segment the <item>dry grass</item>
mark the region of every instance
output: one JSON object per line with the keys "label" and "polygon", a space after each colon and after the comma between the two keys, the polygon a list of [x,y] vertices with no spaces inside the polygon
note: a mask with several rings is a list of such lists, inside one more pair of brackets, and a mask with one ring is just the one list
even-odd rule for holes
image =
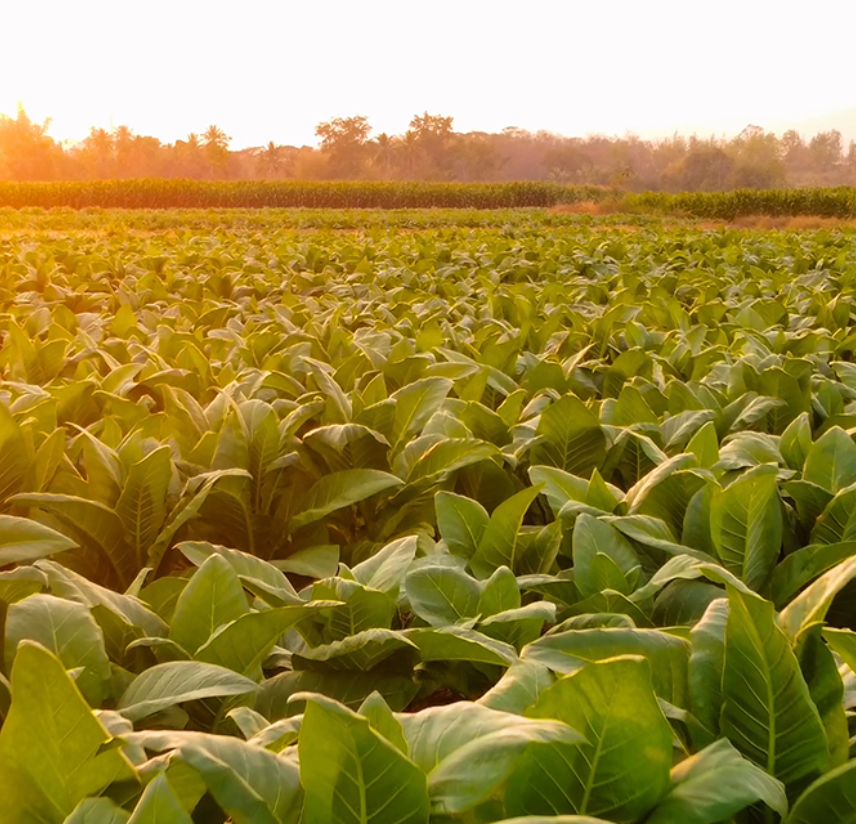
{"label": "dry grass", "polygon": [[762,231],[785,230],[817,230],[824,229],[829,230],[856,229],[856,220],[806,215],[790,217],[785,216],[749,215],[739,217],[729,221],[704,221],[697,224],[698,228],[706,230],[715,230],[725,228],[732,228]]}
{"label": "dry grass", "polygon": [[550,208],[549,211],[556,214],[574,214],[595,216],[616,214],[627,210],[622,208],[620,201],[616,200],[607,200],[602,202],[586,201],[558,205]]}

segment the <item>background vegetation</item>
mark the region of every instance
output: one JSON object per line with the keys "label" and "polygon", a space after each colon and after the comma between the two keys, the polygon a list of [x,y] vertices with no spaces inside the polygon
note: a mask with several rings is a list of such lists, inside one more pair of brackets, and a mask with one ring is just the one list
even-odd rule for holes
{"label": "background vegetation", "polygon": [[317,125],[318,146],[284,146],[271,141],[264,146],[231,150],[231,138],[216,125],[170,144],[135,132],[123,124],[110,131],[93,127],[87,137],[77,144],[61,144],[48,135],[50,122],[34,123],[21,108],[16,117],[0,116],[0,180],[32,181],[179,178],[207,180],[350,180],[505,181],[532,180],[613,187],[631,191],[699,191],[790,186],[834,186],[856,183],[856,143],[846,145],[838,130],[822,131],[807,140],[793,129],[778,136],[752,124],[732,139],[675,136],[650,142],[633,135],[572,137],[508,128],[498,133],[455,132],[453,117],[425,113],[415,116],[401,135],[375,134],[365,116],[337,117]]}
{"label": "background vegetation", "polygon": [[[13,209],[248,209],[273,209],[394,210],[423,209],[502,210],[528,208],[576,214],[607,214],[664,215],[722,220],[761,215],[780,217],[814,216],[843,219],[856,217],[856,187],[769,190],[745,189],[722,192],[663,193],[659,192],[632,193],[614,189],[540,182],[478,183],[385,182],[211,181],[146,179],[140,180],[42,183],[0,182],[0,208]],[[442,221],[461,221],[444,214]],[[334,215],[326,219],[335,223],[342,219]],[[212,214],[204,219],[210,224]]]}

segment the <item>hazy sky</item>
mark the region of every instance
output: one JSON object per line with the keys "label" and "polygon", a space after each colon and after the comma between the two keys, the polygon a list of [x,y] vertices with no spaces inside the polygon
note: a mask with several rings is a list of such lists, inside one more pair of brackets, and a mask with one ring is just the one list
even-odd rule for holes
{"label": "hazy sky", "polygon": [[499,0],[278,0],[40,0],[0,0],[0,112],[13,114],[19,100],[34,119],[53,118],[52,135],[60,139],[85,137],[90,126],[129,125],[134,131],[171,141],[216,123],[233,138],[233,149],[265,143],[315,144],[314,124],[337,115],[366,114],[376,132],[402,133],[415,112],[454,115],[456,129],[494,131],[510,126],[578,135],[589,133],[661,135],[674,131],[733,134],[751,122],[772,129],[856,107],[852,58],[856,11],[855,0],[815,0],[811,3],[758,0],[537,0],[510,2]]}

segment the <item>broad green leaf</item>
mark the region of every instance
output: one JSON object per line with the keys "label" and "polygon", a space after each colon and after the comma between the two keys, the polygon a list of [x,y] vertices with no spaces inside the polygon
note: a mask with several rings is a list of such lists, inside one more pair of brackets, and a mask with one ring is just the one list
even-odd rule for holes
{"label": "broad green leaf", "polygon": [[393,450],[397,450],[407,436],[420,430],[439,407],[453,387],[453,382],[447,378],[431,377],[416,381],[400,389],[391,395],[391,400],[395,401],[391,441]]}
{"label": "broad green leaf", "polygon": [[32,457],[27,447],[25,436],[21,428],[11,415],[5,403],[0,405],[0,452],[3,456],[2,466],[0,470],[0,501],[6,500],[9,496],[21,491],[23,483],[31,468]]}
{"label": "broad green leaf", "polygon": [[130,814],[108,798],[101,797],[99,798],[89,798],[81,801],[70,816],[62,824],[127,824]]}
{"label": "broad green leaf", "polygon": [[77,543],[65,535],[38,522],[25,518],[20,518],[7,515],[0,515],[0,566],[27,563],[75,548]]}
{"label": "broad green leaf", "polygon": [[588,663],[626,655],[634,655],[646,658],[650,663],[653,687],[660,698],[682,707],[687,703],[687,670],[691,646],[683,639],[659,630],[616,628],[576,629],[564,632],[553,631],[525,648],[522,654],[524,660],[538,662],[565,676],[581,669]]}
{"label": "broad green leaf", "polygon": [[478,613],[483,617],[493,616],[505,612],[518,609],[521,605],[521,597],[517,581],[511,570],[506,567],[499,567],[487,580],[480,582],[481,593],[478,600]]}
{"label": "broad green leaf", "polygon": [[526,488],[500,504],[492,514],[475,554],[470,561],[470,567],[479,578],[489,577],[498,567],[507,566],[513,572],[517,572],[517,564],[522,550],[520,531],[528,509],[540,492],[540,486]]}
{"label": "broad green leaf", "polygon": [[409,756],[409,746],[405,737],[403,727],[379,692],[373,692],[360,706],[358,714],[367,719],[371,727],[393,745],[406,756]]}
{"label": "broad green leaf", "polygon": [[848,434],[839,427],[835,426],[827,430],[809,449],[803,471],[803,479],[819,486],[834,494],[856,482],[856,445]]}
{"label": "broad green leaf", "polygon": [[742,757],[729,741],[722,739],[678,764],[671,771],[672,790],[646,820],[647,824],[714,824],[728,819],[741,810],[758,801],[763,801],[782,816],[787,813],[787,800],[783,785],[754,764]]}
{"label": "broad green leaf", "polygon": [[711,535],[715,548],[725,567],[739,577],[751,588],[756,590],[763,586],[771,574],[781,550],[783,527],[781,509],[776,483],[776,467],[763,465],[748,472],[725,489],[715,493],[711,507]]}
{"label": "broad green leaf", "polygon": [[856,633],[850,630],[842,629],[827,628],[823,630],[823,636],[831,648],[852,671],[856,672]]}
{"label": "broad green leaf", "polygon": [[285,631],[296,623],[315,611],[318,607],[310,604],[305,606],[289,606],[245,614],[218,629],[195,653],[195,659],[220,666],[256,680],[262,680],[262,665]]}
{"label": "broad green leaf", "polygon": [[396,597],[408,568],[415,558],[417,549],[417,537],[406,537],[392,542],[376,552],[369,558],[353,567],[351,571],[355,580],[365,586],[388,594],[392,597]]}
{"label": "broad green leaf", "polygon": [[704,742],[693,741],[696,745],[710,742],[718,734],[723,701],[722,682],[725,657],[725,637],[729,608],[729,601],[723,597],[712,602],[701,619],[691,631],[691,651],[688,673],[688,682],[690,697],[690,708],[694,716],[711,735],[704,737]]}
{"label": "broad green leaf", "polygon": [[[428,775],[477,740],[497,740],[496,736],[512,727],[516,728],[515,737],[522,736],[534,741],[540,736],[547,736],[549,741],[556,737],[570,742],[581,741],[581,736],[577,732],[552,720],[545,721],[510,714],[467,701],[459,701],[449,705],[431,707],[415,713],[402,714],[398,716],[408,743],[411,760]],[[489,783],[492,779],[491,775],[484,775],[482,780]]]}
{"label": "broad green leaf", "polygon": [[193,769],[201,778],[218,805],[235,824],[297,824],[302,800],[298,769],[294,759],[285,754],[279,754],[230,736],[167,730],[138,732],[127,736],[132,742],[142,744],[147,750],[160,751],[174,750],[173,756]]}
{"label": "broad green leaf", "polygon": [[278,560],[274,564],[280,571],[317,579],[334,575],[338,569],[340,553],[339,545],[328,545],[315,546],[297,550],[284,559]]}
{"label": "broad green leaf", "polygon": [[696,455],[681,453],[671,458],[646,475],[626,493],[625,502],[630,508],[631,514],[636,514],[655,488],[664,483],[674,474],[688,467],[696,466]]}
{"label": "broad green leaf", "polygon": [[[640,563],[632,547],[619,531],[609,524],[584,513],[578,517],[574,526],[573,537],[574,581],[581,595],[587,597],[608,588],[629,594],[640,570]],[[604,562],[610,563],[616,574],[611,577],[607,573],[599,572],[604,566]]]}
{"label": "broad green leaf", "polygon": [[417,647],[423,661],[468,661],[507,667],[517,661],[517,651],[510,645],[496,640],[481,633],[461,627],[449,626],[441,629],[429,628],[424,629],[416,628],[405,631],[407,639]]}
{"label": "broad green leaf", "polygon": [[513,664],[504,674],[497,684],[480,698],[477,703],[483,706],[503,712],[521,715],[535,703],[541,692],[552,684],[555,680],[549,668],[532,659],[521,659]]}
{"label": "broad green leaf", "polygon": [[333,821],[343,824],[361,824],[395,822],[402,824],[428,824],[429,806],[426,776],[421,769],[370,726],[369,722],[333,701],[319,696],[309,696],[298,742],[301,782],[305,791],[303,818],[304,824],[328,824]]}
{"label": "broad green leaf", "polygon": [[243,695],[256,691],[259,687],[255,682],[225,668],[206,663],[191,661],[176,661],[153,666],[137,676],[119,700],[117,708],[128,720],[136,721],[182,703],[207,698]]}
{"label": "broad green leaf", "polygon": [[[204,542],[182,542],[175,547],[196,566],[200,568],[208,558],[215,554],[222,556],[232,567],[243,582],[247,585],[252,584],[261,585],[265,592],[288,603],[298,603],[299,599],[296,592],[286,576],[279,568],[268,562],[247,553],[225,547]],[[254,591],[255,587],[247,586]]]}
{"label": "broad green leaf", "polygon": [[249,471],[253,478],[253,487],[254,505],[258,507],[261,502],[261,488],[265,473],[270,465],[280,456],[280,436],[276,411],[268,404],[258,399],[250,399],[239,404],[238,409],[246,428],[249,454]]}
{"label": "broad green leaf", "polygon": [[677,542],[668,525],[661,518],[641,515],[615,516],[604,519],[627,537],[672,556],[681,555],[690,555],[702,561],[713,562],[714,558],[704,552],[684,546]]}
{"label": "broad green leaf", "polygon": [[200,474],[188,480],[179,503],[170,513],[166,523],[148,553],[147,565],[158,570],[166,553],[179,530],[197,518],[210,497],[222,482],[232,478],[249,479],[250,475],[246,470],[237,467]]}
{"label": "broad green leaf", "polygon": [[192,824],[192,820],[171,788],[166,776],[163,772],[148,784],[130,819],[127,824]]}
{"label": "broad green leaf", "polygon": [[856,540],[856,483],[838,491],[832,499],[828,501],[818,516],[811,533],[811,543],[830,544],[841,542],[847,542]]}
{"label": "broad green leaf", "polygon": [[38,644],[25,640],[19,648],[11,678],[12,706],[0,732],[0,794],[3,800],[3,815],[10,821],[22,824],[62,823],[85,797],[98,795],[115,781],[134,780],[134,771],[109,734],[95,717],[58,659]]}
{"label": "broad green leaf", "polygon": [[856,820],[856,758],[827,773],[812,783],[797,800],[786,819],[784,824],[818,824],[818,822],[834,821],[838,824],[854,824]]}
{"label": "broad green leaf", "polygon": [[416,645],[403,632],[386,629],[369,629],[331,643],[305,649],[292,654],[292,665],[295,670],[307,670],[344,672],[359,671],[368,672],[389,658],[402,653],[409,658]]}
{"label": "broad green leaf", "polygon": [[233,721],[240,731],[244,738],[248,740],[261,732],[270,726],[268,720],[258,712],[247,707],[236,707],[225,714],[229,719]]}
{"label": "broad green leaf", "polygon": [[99,503],[75,496],[46,493],[33,494],[20,494],[12,497],[8,502],[18,506],[26,506],[41,509],[56,517],[64,527],[69,527],[75,534],[79,534],[88,545],[99,553],[112,569],[116,584],[122,589],[130,585],[139,570],[132,553],[125,540],[125,529],[121,520],[113,510]]}
{"label": "broad green leaf", "polygon": [[585,477],[589,476],[592,470],[601,466],[606,456],[606,438],[595,415],[577,397],[566,395],[546,408],[541,414],[537,432],[541,440],[530,451],[530,459],[533,464],[542,464],[555,467],[573,474]]}
{"label": "broad green leaf", "polygon": [[407,661],[405,666],[388,668],[382,665],[368,672],[350,671],[343,675],[342,671],[330,669],[322,670],[302,670],[282,673],[262,683],[253,705],[255,709],[270,719],[284,718],[297,712],[296,705],[288,703],[295,694],[306,692],[317,692],[334,699],[356,711],[373,692],[377,691],[394,711],[403,711],[419,692],[420,685],[414,680],[412,661]]}
{"label": "broad green leaf", "polygon": [[729,610],[726,626],[722,690],[723,702],[720,724],[721,732],[749,759],[786,784],[821,772],[825,767],[829,754],[825,733],[820,718],[787,637],[777,624],[772,605],[757,596],[743,593],[729,586]]}
{"label": "broad green leaf", "polygon": [[[426,488],[429,484],[442,482],[456,471],[499,455],[498,450],[491,444],[472,438],[446,438],[433,444],[413,461],[405,464],[411,445],[407,446],[404,452],[399,456],[403,462],[401,468],[408,484],[420,489]],[[395,470],[399,472],[399,465],[396,461]]]}
{"label": "broad green leaf", "polygon": [[668,791],[671,760],[672,732],[651,688],[649,664],[638,657],[626,656],[589,664],[543,691],[535,705],[526,713],[533,718],[554,718],[565,722],[584,736],[585,744],[536,744],[528,749],[510,780],[505,798],[506,806],[511,815],[587,814],[608,816],[618,820],[635,820],[650,811]]}
{"label": "broad green leaf", "polygon": [[475,616],[479,613],[479,601],[481,594],[479,583],[465,572],[453,567],[434,565],[428,565],[414,570],[407,575],[404,586],[407,597],[414,612],[425,621],[435,627],[444,627]]}
{"label": "broad green leaf", "polygon": [[237,574],[231,564],[220,555],[216,554],[209,557],[195,573],[179,597],[171,624],[169,637],[193,655],[207,641],[219,627],[236,620],[249,611],[246,597]]}
{"label": "broad green leaf", "polygon": [[[486,734],[474,723],[467,724],[467,714],[458,718],[459,725],[471,730],[474,737],[443,759],[428,775],[428,788],[433,812],[460,813],[473,808],[493,795],[510,777],[520,760],[532,744],[560,743],[573,744],[582,740],[580,734],[562,722],[509,717],[501,729]],[[480,715],[482,711],[476,712],[471,710],[469,715]]]}
{"label": "broad green leaf", "polygon": [[110,690],[111,670],[101,631],[89,610],[85,606],[47,594],[36,594],[10,606],[6,620],[6,635],[5,664],[6,672],[12,672],[19,644],[26,639],[36,642],[58,657],[67,669],[83,668],[76,680],[77,686],[92,707],[99,707]]}
{"label": "broad green leaf", "polygon": [[303,443],[322,455],[332,470],[355,468],[376,468],[384,463],[389,444],[384,436],[360,424],[349,423],[347,424],[335,424],[316,428],[303,435]]}
{"label": "broad green leaf", "polygon": [[167,445],[154,450],[130,468],[122,493],[116,505],[116,510],[126,530],[126,538],[134,550],[138,567],[145,566],[148,551],[154,543],[164,523],[166,516],[166,497],[172,473],[171,450]]}
{"label": "broad green leaf", "polygon": [[821,625],[817,624],[802,634],[796,646],[795,650],[802,674],[808,686],[811,698],[818,711],[825,730],[829,752],[829,759],[825,768],[830,769],[838,766],[847,760],[849,752],[849,740],[848,721],[844,706],[844,687],[838,663],[823,634]]}
{"label": "broad green leaf", "polygon": [[[92,607],[100,605],[110,610],[131,626],[141,628],[147,635],[157,637],[166,635],[168,630],[166,625],[156,613],[151,610],[138,598],[116,592],[93,583],[82,576],[52,561],[43,560],[36,562],[36,567],[47,575],[50,589],[56,596]],[[179,579],[163,579],[175,582]]]}
{"label": "broad green leaf", "polygon": [[300,632],[311,643],[316,645],[344,639],[366,630],[390,628],[396,611],[396,601],[386,593],[365,587],[355,581],[333,578],[318,582],[312,588],[312,601],[339,601],[344,603],[326,610],[301,624]]}
{"label": "broad green leaf", "polygon": [[545,496],[555,516],[559,515],[564,506],[570,502],[587,503],[589,482],[557,468],[548,466],[531,466],[528,473],[533,485],[541,485]]}
{"label": "broad green leaf", "polygon": [[779,623],[790,638],[796,641],[803,632],[813,624],[823,621],[835,597],[856,575],[856,558],[850,558],[829,570],[800,593],[780,614]]}
{"label": "broad green leaf", "polygon": [[322,477],[309,491],[303,503],[303,511],[289,521],[289,530],[294,531],[322,519],[334,512],[365,500],[384,491],[402,486],[402,481],[393,475],[376,470],[366,469],[352,469],[333,473]]}
{"label": "broad green leaf", "polygon": [[434,502],[436,510],[438,528],[441,536],[452,553],[469,559],[475,554],[490,520],[487,511],[476,501],[450,492],[440,491],[435,495]]}
{"label": "broad green leaf", "polygon": [[686,447],[686,451],[695,455],[699,466],[705,468],[711,468],[719,461],[719,445],[713,421],[708,421],[692,437]]}
{"label": "broad green leaf", "polygon": [[0,572],[0,601],[4,601],[8,606],[24,599],[47,588],[47,576],[37,568],[31,566],[14,568],[5,572]]}
{"label": "broad green leaf", "polygon": [[785,558],[775,569],[771,584],[772,598],[777,608],[781,608],[790,601],[809,583],[831,568],[852,557],[856,557],[856,542],[844,542],[825,545],[809,545],[789,554]]}
{"label": "broad green leaf", "polygon": [[801,524],[808,529],[815,527],[815,523],[820,516],[827,508],[835,496],[828,491],[812,483],[802,480],[791,480],[782,485],[783,492],[794,501],[797,513]]}
{"label": "broad green leaf", "polygon": [[780,437],[779,445],[780,451],[787,465],[792,469],[798,471],[802,470],[808,455],[812,447],[811,426],[808,412],[803,412],[789,424]]}

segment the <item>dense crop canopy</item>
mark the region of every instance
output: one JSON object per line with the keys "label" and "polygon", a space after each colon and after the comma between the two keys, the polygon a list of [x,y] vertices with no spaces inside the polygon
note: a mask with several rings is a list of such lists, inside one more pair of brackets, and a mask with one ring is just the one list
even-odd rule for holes
{"label": "dense crop canopy", "polygon": [[856,248],[849,233],[742,233],[501,214],[488,218],[369,218],[364,231],[336,231],[318,215],[315,229],[278,227],[275,213],[217,223],[199,213],[180,219],[106,215],[25,215],[0,238],[0,639],[0,806],[15,824],[187,821],[386,824],[784,821],[790,824],[856,820],[856,444]]}

